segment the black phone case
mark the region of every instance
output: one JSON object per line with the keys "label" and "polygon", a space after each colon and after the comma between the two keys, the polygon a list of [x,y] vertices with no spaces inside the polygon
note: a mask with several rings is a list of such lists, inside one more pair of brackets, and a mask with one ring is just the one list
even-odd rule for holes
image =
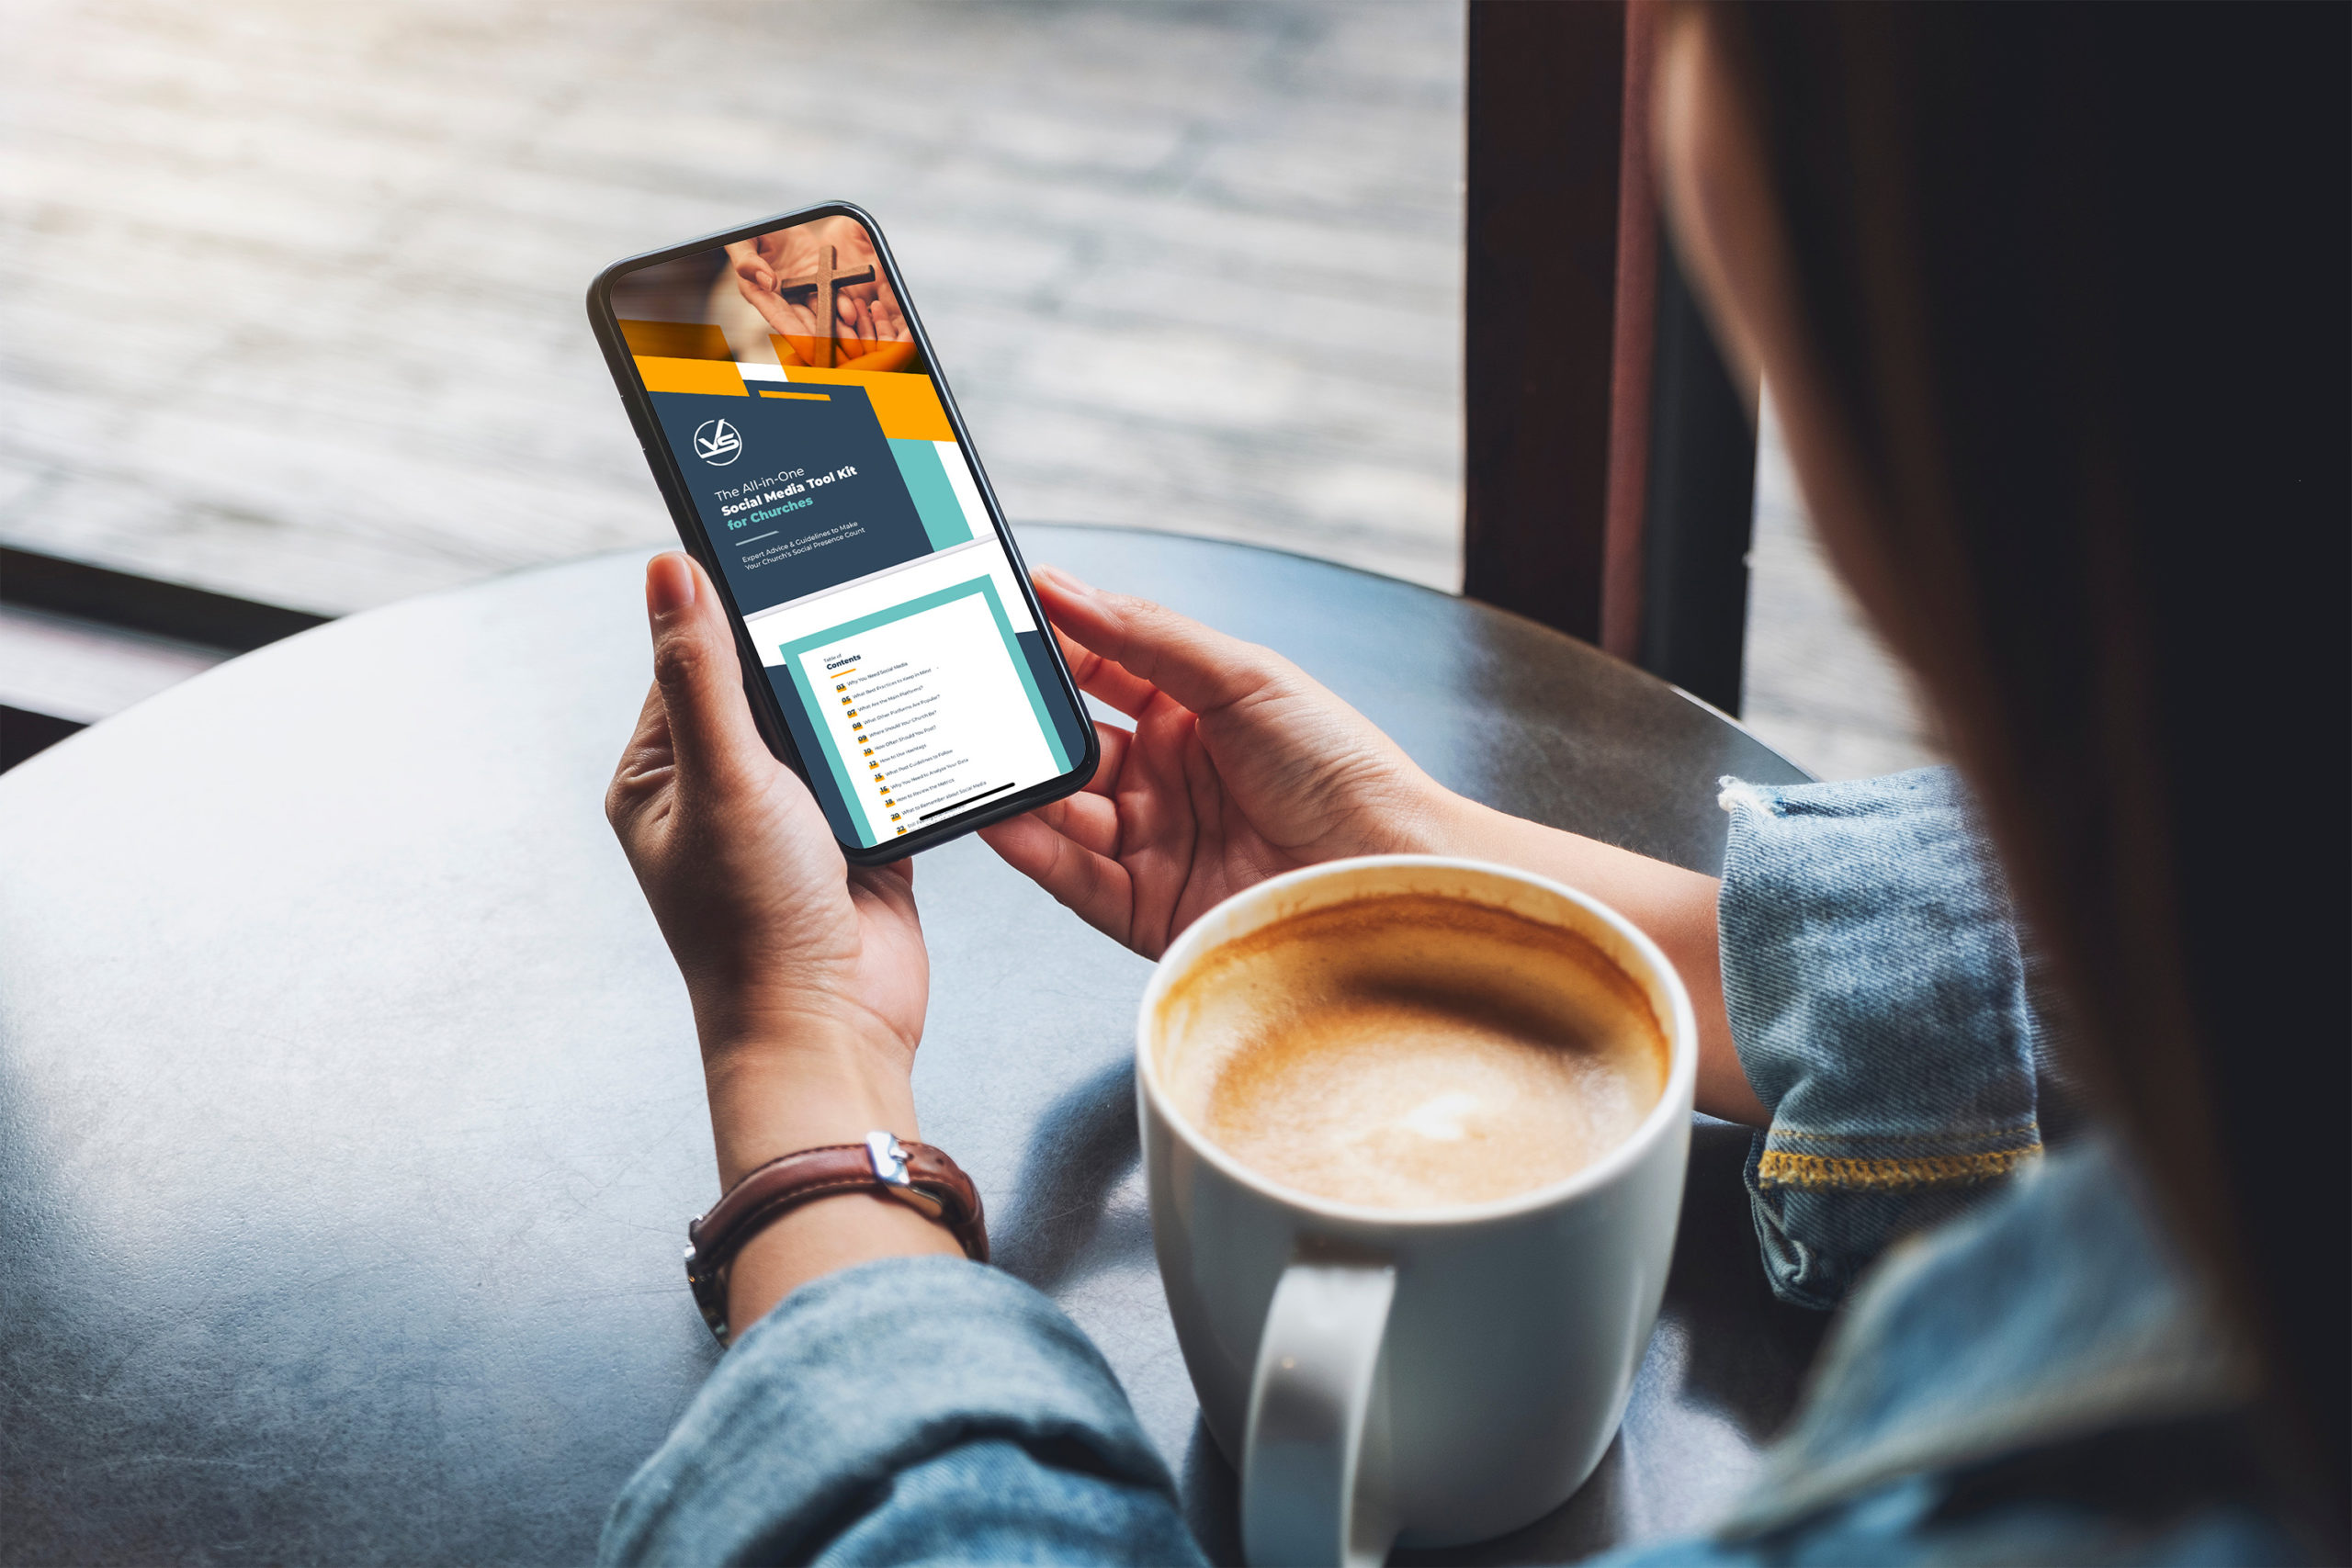
{"label": "black phone case", "polygon": [[[778,758],[807,781],[810,772],[797,750],[737,604],[687,491],[684,477],[663,437],[611,305],[612,284],[623,274],[816,219],[843,215],[865,226],[957,442],[970,461],[978,491],[1033,618],[1042,627],[1048,624],[1030,583],[1024,561],[972,444],[917,311],[876,221],[855,204],[833,200],[621,259],[602,269],[589,288],[586,303],[590,321],[639,441],[684,547],[703,567],[725,605],[744,674],[743,687],[763,739]],[[1069,773],[961,817],[869,848],[835,837],[846,858],[855,865],[883,865],[1075,793],[1091,781],[1101,761],[1101,743],[1055,639],[1046,637],[1054,671],[1082,726],[1084,754]]]}

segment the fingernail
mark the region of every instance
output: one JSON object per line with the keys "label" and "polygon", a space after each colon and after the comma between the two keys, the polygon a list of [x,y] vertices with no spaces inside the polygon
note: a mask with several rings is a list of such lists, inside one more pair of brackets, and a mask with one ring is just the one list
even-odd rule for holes
{"label": "fingernail", "polygon": [[649,562],[646,580],[646,596],[649,614],[657,618],[674,615],[691,606],[695,597],[695,577],[689,560],[683,553],[673,551],[658,555]]}

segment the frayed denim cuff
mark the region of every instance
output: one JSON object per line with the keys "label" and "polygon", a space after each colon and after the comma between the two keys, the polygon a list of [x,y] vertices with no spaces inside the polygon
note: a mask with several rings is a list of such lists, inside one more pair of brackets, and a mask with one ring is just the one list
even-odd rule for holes
{"label": "frayed denim cuff", "polygon": [[[1012,1560],[1198,1562],[1198,1551],[1177,1513],[1170,1479],[1100,1352],[1050,1301],[1005,1273],[957,1258],[877,1260],[816,1280],[796,1292],[730,1348],[668,1438],[623,1489],[605,1525],[599,1555],[603,1563],[803,1562],[820,1559],[959,1562]],[[1012,1509],[1006,1541],[992,1539],[991,1510]]]}
{"label": "frayed denim cuff", "polygon": [[1927,769],[1871,780],[1773,788],[1724,779],[1721,803],[1732,818],[1718,911],[1726,1010],[1744,1073],[1774,1120],[1752,1147],[1746,1176],[1764,1261],[1777,1295],[1805,1306],[1832,1307],[1889,1241],[1951,1215],[2041,1153],[2034,1066],[2038,1032],[2008,897],[1961,782],[1950,769]]}

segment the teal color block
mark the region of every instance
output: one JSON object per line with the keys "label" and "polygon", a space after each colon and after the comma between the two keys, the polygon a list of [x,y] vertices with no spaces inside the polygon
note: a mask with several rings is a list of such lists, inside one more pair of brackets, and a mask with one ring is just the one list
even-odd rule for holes
{"label": "teal color block", "polygon": [[849,765],[835,747],[814,691],[797,662],[800,655],[818,646],[899,620],[963,596],[978,594],[989,609],[1011,663],[1022,685],[1043,739],[1060,773],[1069,773],[1071,763],[992,581],[985,575],[835,626],[780,647],[777,651],[811,717],[811,727],[854,818],[862,842],[871,848],[882,842],[878,829],[866,818],[851,788]]}
{"label": "teal color block", "polygon": [[969,541],[973,536],[963,510],[949,481],[936,445],[925,440],[889,438],[889,444],[933,551]]}
{"label": "teal color block", "polygon": [[795,658],[786,657],[784,665],[799,697],[860,843],[871,848],[879,842],[879,836],[865,812],[855,794],[847,763],[833,743],[820,705],[822,701]]}

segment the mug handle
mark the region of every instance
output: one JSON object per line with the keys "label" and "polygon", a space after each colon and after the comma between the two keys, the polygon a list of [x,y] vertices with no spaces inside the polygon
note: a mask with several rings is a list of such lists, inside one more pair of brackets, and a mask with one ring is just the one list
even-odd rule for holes
{"label": "mug handle", "polygon": [[1262,1333],[1251,1387],[1242,1466],[1242,1533],[1245,1556],[1253,1568],[1356,1568],[1382,1563],[1396,1532],[1389,1492],[1386,1380],[1380,1361],[1396,1280],[1391,1262],[1296,1259],[1276,1286]]}

